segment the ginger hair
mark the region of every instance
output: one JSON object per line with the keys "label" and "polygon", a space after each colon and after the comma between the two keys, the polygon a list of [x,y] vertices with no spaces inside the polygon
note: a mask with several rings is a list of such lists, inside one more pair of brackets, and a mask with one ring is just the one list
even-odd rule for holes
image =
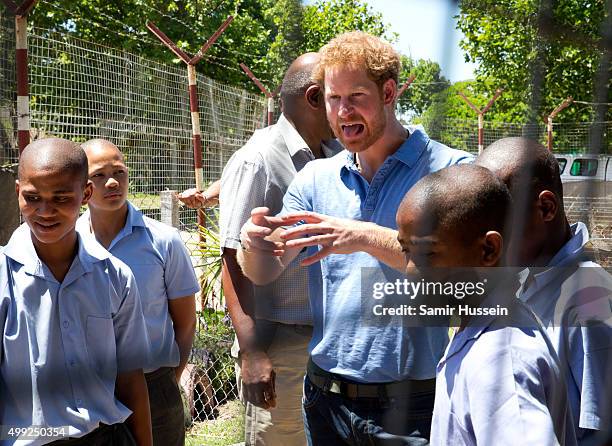
{"label": "ginger hair", "polygon": [[401,66],[400,57],[390,44],[380,38],[361,31],[354,31],[340,34],[320,49],[320,60],[313,72],[313,77],[316,82],[323,86],[326,68],[342,66],[358,69],[365,69],[369,78],[380,87],[389,79],[393,79],[397,85]]}

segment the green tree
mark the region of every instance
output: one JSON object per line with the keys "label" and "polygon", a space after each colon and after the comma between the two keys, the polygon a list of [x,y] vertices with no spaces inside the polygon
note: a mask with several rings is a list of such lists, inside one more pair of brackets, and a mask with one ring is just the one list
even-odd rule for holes
{"label": "green tree", "polygon": [[402,94],[398,101],[398,106],[401,112],[416,115],[421,115],[429,106],[434,98],[434,95],[446,89],[450,84],[448,80],[442,75],[440,66],[437,62],[421,59],[415,61],[407,56],[401,55],[402,69],[400,76],[400,88],[403,83],[410,75],[414,74],[416,78],[412,85]]}
{"label": "green tree", "polygon": [[[466,53],[466,60],[478,63],[477,78],[479,84],[486,81],[505,89],[504,98],[497,106],[515,122],[538,121],[566,97],[572,95],[576,100],[593,101],[594,79],[606,44],[601,38],[606,18],[606,0],[560,0],[553,2],[548,0],[465,0],[459,5],[458,28],[466,35],[461,44]],[[561,113],[555,120],[568,122],[593,119],[593,108],[574,105]],[[608,74],[608,102],[612,101],[612,90],[610,86],[610,67],[606,67]],[[531,112],[532,103],[538,108]]]}
{"label": "green tree", "polygon": [[359,0],[318,0],[312,5],[304,6],[304,44],[303,51],[317,51],[330,40],[339,34],[350,31],[360,30],[382,37],[391,42],[397,41],[397,34],[389,34],[382,18],[382,14],[374,12],[368,4]]}

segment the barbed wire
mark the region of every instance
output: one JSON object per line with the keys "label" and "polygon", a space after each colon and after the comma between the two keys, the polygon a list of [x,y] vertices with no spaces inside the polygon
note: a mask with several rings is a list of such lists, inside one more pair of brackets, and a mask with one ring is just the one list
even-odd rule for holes
{"label": "barbed wire", "polygon": [[[138,32],[128,25],[113,17],[107,14],[97,11],[98,14],[116,23],[129,30],[129,33],[123,32],[119,30],[109,28],[101,24],[100,23],[84,17],[75,17],[73,12],[70,11],[46,0],[40,0],[40,2],[66,13],[73,21],[84,21],[108,32],[132,39],[141,43],[146,43],[161,47],[163,47],[163,45],[149,36],[147,32]],[[65,31],[70,34],[69,30]]]}

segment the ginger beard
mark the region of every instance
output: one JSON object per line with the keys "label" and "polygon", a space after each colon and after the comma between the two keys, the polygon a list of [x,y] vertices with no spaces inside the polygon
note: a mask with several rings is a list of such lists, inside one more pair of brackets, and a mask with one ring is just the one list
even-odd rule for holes
{"label": "ginger beard", "polygon": [[365,69],[352,69],[338,66],[326,69],[325,82],[325,96],[328,121],[335,135],[350,152],[357,153],[366,150],[373,145],[383,136],[387,123],[382,88],[368,77]]}

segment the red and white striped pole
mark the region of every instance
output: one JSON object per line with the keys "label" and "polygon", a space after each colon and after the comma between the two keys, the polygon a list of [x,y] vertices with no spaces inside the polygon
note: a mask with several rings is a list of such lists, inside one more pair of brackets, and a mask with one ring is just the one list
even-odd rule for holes
{"label": "red and white striped pole", "polygon": [[15,57],[16,75],[17,101],[17,131],[19,155],[30,142],[30,121],[29,98],[28,65],[27,21],[27,15],[33,9],[36,4],[37,0],[26,0],[19,6],[11,0],[3,0],[8,9],[15,15],[16,53]]}
{"label": "red and white striped pole", "polygon": [[15,16],[16,36],[16,73],[17,95],[17,126],[19,155],[30,142],[30,124],[29,101],[28,66],[27,27],[27,16]]}
{"label": "red and white striped pole", "polygon": [[192,134],[194,161],[195,180],[197,190],[203,190],[203,174],[202,151],[201,131],[200,127],[199,110],[195,65],[187,64],[189,96],[190,102],[190,110],[192,125]]}
{"label": "red and white striped pole", "polygon": [[484,117],[483,113],[479,113],[478,116],[478,153],[481,154],[484,149]]}
{"label": "red and white striped pole", "polygon": [[[190,107],[190,112],[192,124],[192,137],[194,161],[194,172],[196,187],[199,191],[203,191],[203,160],[202,153],[203,149],[201,135],[197,86],[197,78],[195,66],[203,57],[206,52],[226,29],[233,20],[233,16],[229,16],[224,22],[207,41],[193,57],[189,56],[186,52],[181,49],[167,36],[151,22],[147,22],[146,27],[167,47],[186,64],[187,68],[188,87]],[[201,227],[206,225],[204,214],[200,208],[197,213],[198,223]],[[200,235],[200,242],[205,242],[201,233]]]}
{"label": "red and white striped pole", "polygon": [[573,98],[571,96],[567,98],[559,105],[546,117],[547,125],[547,147],[550,152],[554,151],[553,150],[553,120],[557,114],[567,107],[573,102]]}
{"label": "red and white striped pole", "polygon": [[396,100],[400,98],[403,94],[410,86],[416,78],[416,74],[412,74],[402,86],[398,89]]}
{"label": "red and white striped pole", "polygon": [[271,93],[244,63],[239,64],[242,69],[247,75],[256,85],[265,96],[267,99],[267,122],[268,126],[272,125],[274,116],[275,104],[275,100],[276,94]]}
{"label": "red and white striped pole", "polygon": [[464,95],[462,91],[459,91],[458,94],[466,103],[469,107],[477,113],[478,119],[478,153],[480,154],[484,149],[484,116],[489,110],[497,99],[502,93],[503,89],[498,88],[494,95],[484,108],[481,110],[475,105]]}
{"label": "red and white striped pole", "polygon": [[[168,37],[151,22],[147,22],[146,27],[167,47],[186,64],[187,68],[188,87],[190,106],[190,110],[192,125],[192,136],[194,160],[194,169],[196,188],[201,191],[203,188],[203,169],[202,146],[197,88],[197,80],[195,66],[203,57],[205,53],[225,30],[233,20],[233,16],[229,16],[224,22],[207,41],[193,57],[189,56],[186,52],[181,49]],[[199,211],[198,216],[199,224],[201,216]]]}

